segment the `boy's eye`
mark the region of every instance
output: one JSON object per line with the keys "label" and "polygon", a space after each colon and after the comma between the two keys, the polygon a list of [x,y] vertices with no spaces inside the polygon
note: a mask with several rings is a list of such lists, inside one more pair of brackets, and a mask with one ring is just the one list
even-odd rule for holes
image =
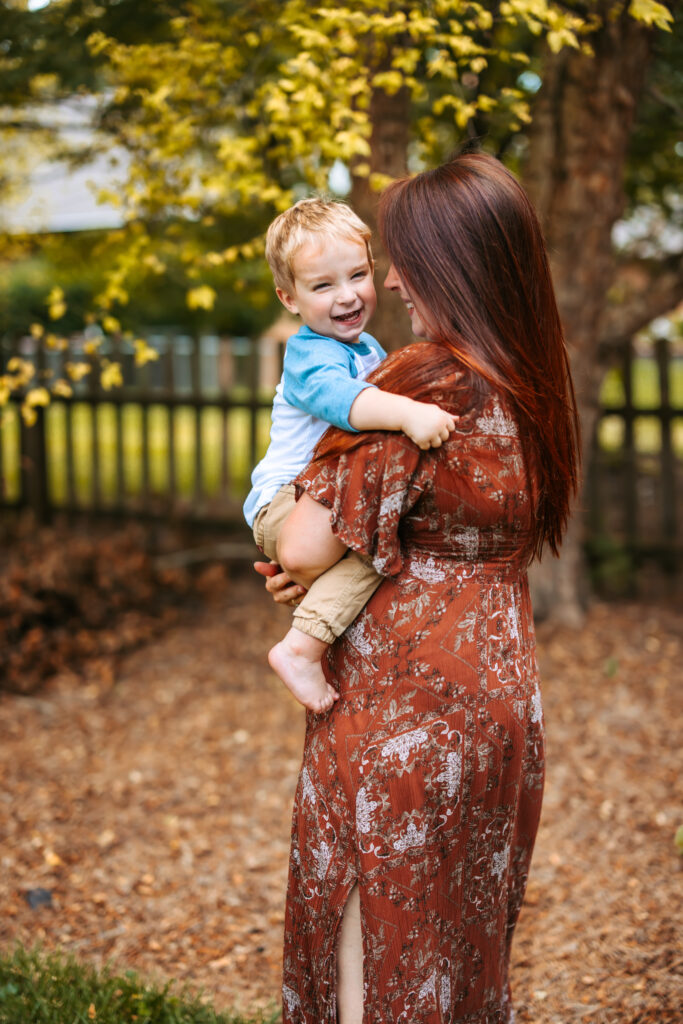
{"label": "boy's eye", "polygon": [[329,285],[326,281],[322,283],[317,284],[313,287],[313,291],[316,292],[324,289],[328,287],[329,287]]}
{"label": "boy's eye", "polygon": [[352,275],[352,279],[361,279],[367,276],[367,270],[362,270],[358,271]]}

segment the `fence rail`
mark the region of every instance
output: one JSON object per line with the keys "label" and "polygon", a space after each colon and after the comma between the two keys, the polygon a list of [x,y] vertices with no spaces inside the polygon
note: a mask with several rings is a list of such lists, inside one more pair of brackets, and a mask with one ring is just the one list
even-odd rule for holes
{"label": "fence rail", "polygon": [[[0,507],[31,507],[43,522],[58,511],[236,524],[241,522],[241,504],[248,489],[250,471],[267,446],[272,394],[282,366],[282,345],[276,340],[206,336],[196,339],[177,333],[157,333],[147,339],[159,353],[159,360],[136,368],[132,348],[119,341],[99,353],[120,364],[125,384],[118,390],[103,391],[93,356],[93,372],[75,385],[71,399],[56,398],[31,428],[5,411],[0,438]],[[584,511],[588,544],[597,552],[612,545],[636,556],[655,556],[667,569],[679,564],[682,552],[681,509],[683,505],[683,343],[661,340],[626,345],[620,361],[606,373],[587,473]],[[31,338],[22,340],[20,354],[34,363],[38,376],[47,371],[58,377],[64,373],[64,355],[47,351]],[[9,354],[0,347],[3,365]]]}

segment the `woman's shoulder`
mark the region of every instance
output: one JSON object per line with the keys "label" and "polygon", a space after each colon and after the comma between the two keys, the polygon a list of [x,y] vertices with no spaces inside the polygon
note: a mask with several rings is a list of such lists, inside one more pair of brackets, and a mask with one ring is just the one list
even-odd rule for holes
{"label": "woman's shoulder", "polygon": [[367,379],[381,388],[419,401],[433,403],[463,411],[471,409],[476,397],[471,374],[461,361],[444,345],[434,342],[425,341],[411,344],[389,354],[382,365]]}

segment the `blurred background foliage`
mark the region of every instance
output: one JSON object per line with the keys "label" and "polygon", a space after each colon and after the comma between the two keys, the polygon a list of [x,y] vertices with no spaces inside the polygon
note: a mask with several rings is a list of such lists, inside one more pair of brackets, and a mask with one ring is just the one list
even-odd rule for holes
{"label": "blurred background foliage", "polygon": [[[35,337],[61,335],[60,342],[93,321],[108,335],[140,334],[163,324],[191,334],[258,335],[278,312],[263,255],[263,235],[274,214],[313,190],[344,195],[373,227],[378,192],[387,179],[443,161],[461,143],[475,141],[521,176],[543,223],[572,361],[587,447],[593,439],[601,386],[625,342],[663,316],[670,337],[680,333],[680,305],[683,294],[683,200],[681,196],[683,61],[679,0],[568,0],[504,0],[486,5],[466,0],[353,0],[319,8],[301,0],[165,0],[141,5],[130,0],[0,0],[0,218],[22,202],[34,168],[46,163],[79,171],[104,161],[112,173],[98,190],[119,223],[101,230],[45,232],[10,224],[0,237],[0,334],[11,346],[32,328]],[[382,301],[372,329],[389,349],[411,339],[401,311]],[[0,375],[0,402],[27,382],[25,373]],[[377,279],[382,280],[383,258],[379,249]]]}
{"label": "blurred background foliage", "polygon": [[[493,5],[436,0],[423,5],[356,2],[320,10],[294,0],[279,4],[263,0],[163,0],[142,6],[132,0],[58,0],[46,4],[1,0],[0,129],[6,148],[0,174],[5,205],[21,192],[25,153],[82,167],[103,153],[117,162],[126,151],[119,194],[106,197],[121,207],[122,226],[115,231],[21,237],[16,230],[0,240],[4,282],[0,294],[0,331],[12,335],[45,316],[44,302],[55,284],[64,290],[67,312],[57,328],[65,334],[80,327],[86,314],[109,312],[131,331],[159,321],[197,330],[210,318],[212,329],[240,334],[258,332],[277,312],[261,253],[262,234],[274,213],[313,188],[350,190],[352,179],[329,178],[335,165],[378,188],[387,177],[372,158],[372,94],[400,97],[409,120],[403,162],[410,171],[440,162],[466,138],[475,137],[519,174],[524,172],[534,98],[542,84],[546,57],[565,48],[592,48],[600,21],[627,13],[655,26],[668,27],[667,7],[656,3],[501,3]],[[632,135],[625,174],[630,210],[649,209],[627,241],[651,257],[664,225],[680,227],[680,135],[683,100],[683,45],[679,32],[655,32],[655,55]],[[77,99],[92,103],[91,126],[75,144],[50,113]]]}

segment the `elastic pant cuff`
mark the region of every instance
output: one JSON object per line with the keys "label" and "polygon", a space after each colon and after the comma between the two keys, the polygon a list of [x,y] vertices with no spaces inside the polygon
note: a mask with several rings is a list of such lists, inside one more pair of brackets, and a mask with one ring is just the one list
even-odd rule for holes
{"label": "elastic pant cuff", "polygon": [[330,628],[323,623],[299,616],[295,614],[293,617],[292,624],[295,628],[327,644],[331,644],[335,641],[336,637]]}

